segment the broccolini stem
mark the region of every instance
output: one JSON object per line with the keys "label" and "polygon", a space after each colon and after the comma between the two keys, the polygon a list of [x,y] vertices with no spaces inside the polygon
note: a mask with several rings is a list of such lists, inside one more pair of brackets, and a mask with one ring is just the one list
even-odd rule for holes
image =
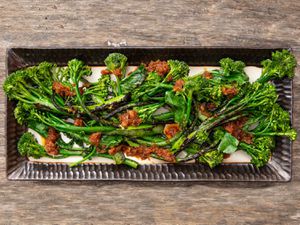
{"label": "broccolini stem", "polygon": [[177,162],[181,163],[186,162],[191,160],[196,159],[205,154],[208,152],[215,150],[215,149],[210,146],[210,147],[202,149],[195,154],[191,156],[181,159],[177,159]]}
{"label": "broccolini stem", "polygon": [[146,105],[151,103],[148,102],[140,102],[136,103],[130,103],[126,105],[120,107],[115,110],[104,116],[102,117],[105,119],[107,119],[115,115],[116,114],[121,112],[127,109],[137,106],[141,106]]}
{"label": "broccolini stem", "polygon": [[[124,164],[129,166],[135,169],[137,168],[139,164],[135,161],[127,158],[126,157],[123,163]],[[95,156],[106,158],[111,159],[113,160],[113,156],[108,154],[102,153],[96,153]]]}
{"label": "broccolini stem", "polygon": [[82,156],[82,152],[76,151],[72,151],[64,149],[60,149],[59,151],[59,155],[60,154],[66,157],[73,156]]}
{"label": "broccolini stem", "polygon": [[186,119],[185,123],[187,124],[183,124],[186,126],[188,124],[191,112],[192,104],[192,96],[193,92],[190,91],[187,98],[187,106]]}
{"label": "broccolini stem", "polygon": [[151,141],[140,139],[136,139],[136,143],[137,142],[140,144],[150,146],[155,145],[160,146],[160,147],[169,145],[173,143],[180,138],[180,137],[182,133],[183,132],[179,132],[170,139],[165,141],[158,141],[160,142]]}
{"label": "broccolini stem", "polygon": [[83,101],[81,97],[80,92],[78,87],[78,83],[76,83],[75,88],[76,95],[80,105],[84,111],[88,114],[90,118],[102,124],[107,125],[113,126],[117,127],[117,124],[113,123],[114,122],[107,121],[101,118],[99,118],[88,110]]}
{"label": "broccolini stem", "polygon": [[70,167],[73,167],[78,165],[92,157],[96,152],[96,147],[93,147],[91,152],[85,156],[84,155],[83,159],[76,162],[70,164]]}
{"label": "broccolini stem", "polygon": [[127,95],[120,95],[110,99],[105,102],[107,103],[102,104],[97,106],[97,105],[92,106],[88,107],[93,111],[91,112],[96,112],[106,110],[104,109],[109,109],[110,111],[117,108],[125,103],[129,101],[130,97],[130,94],[125,94]]}
{"label": "broccolini stem", "polygon": [[43,137],[46,138],[48,135],[48,129],[49,127],[43,123],[35,122],[37,121],[31,121],[29,122],[28,123],[28,128],[29,128],[35,131]]}
{"label": "broccolini stem", "polygon": [[119,135],[133,137],[138,137],[151,136],[157,134],[162,134],[163,132],[163,127],[161,126],[153,126],[155,127],[148,129],[150,128],[142,129],[117,129],[106,133],[109,135]]}
{"label": "broccolini stem", "polygon": [[52,103],[60,113],[61,114],[71,116],[71,114],[67,113],[65,107],[64,109],[61,105],[57,104],[56,99],[56,97],[54,93],[51,95],[51,99]]}
{"label": "broccolini stem", "polygon": [[174,118],[174,112],[165,112],[167,113],[162,113],[157,115],[153,115],[152,118],[153,120],[158,121],[166,121],[170,120]]}
{"label": "broccolini stem", "polygon": [[146,94],[150,96],[151,96],[155,95],[157,90],[159,90],[159,88],[163,88],[172,89],[173,87],[173,85],[166,84],[160,83],[159,85],[152,89],[151,89],[144,94]]}
{"label": "broccolini stem", "polygon": [[99,122],[99,121],[98,117],[93,114],[87,109],[82,100],[78,85],[78,83],[76,83],[75,86],[75,90],[77,98],[79,102],[79,103],[84,111],[90,116],[90,118]]}
{"label": "broccolini stem", "polygon": [[269,81],[272,77],[273,74],[269,72],[270,73],[265,73],[260,76],[256,81],[257,82],[261,83],[265,83]]}
{"label": "broccolini stem", "polygon": [[216,126],[222,122],[229,117],[233,116],[238,113],[240,112],[241,107],[235,111],[228,112],[223,114],[216,118],[214,117],[212,117],[204,121],[198,128],[198,129],[189,134],[187,137],[184,136],[179,139],[173,144],[172,148],[172,152],[175,153],[179,151],[183,150],[183,148],[187,146],[195,137],[197,133],[205,132]]}
{"label": "broccolini stem", "polygon": [[236,116],[235,116],[223,121],[222,124],[237,120],[238,119],[240,118],[248,115],[248,113],[243,113],[241,114],[240,114]]}
{"label": "broccolini stem", "polygon": [[42,119],[41,120],[41,121],[49,126],[53,127],[58,130],[62,132],[79,132],[81,131],[89,133],[100,132],[106,133],[107,132],[115,130],[117,128],[111,127],[102,126],[88,127],[80,127],[69,124],[67,124],[49,123],[49,122]]}

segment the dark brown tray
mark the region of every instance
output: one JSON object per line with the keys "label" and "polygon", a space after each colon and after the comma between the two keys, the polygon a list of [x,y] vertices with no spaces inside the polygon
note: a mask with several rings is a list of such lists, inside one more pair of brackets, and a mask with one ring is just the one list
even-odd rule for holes
{"label": "dark brown tray", "polygon": [[[18,125],[15,120],[13,114],[14,102],[7,101],[7,118],[6,122],[7,152],[7,178],[11,180],[121,180],[144,181],[290,181],[291,177],[291,160],[292,142],[285,138],[277,138],[276,148],[270,162],[265,166],[259,169],[250,164],[223,164],[213,169],[201,164],[187,164],[179,165],[167,164],[143,165],[136,169],[131,169],[123,165],[91,164],[85,164],[74,168],[70,168],[65,164],[37,163],[29,162],[26,158],[22,157],[18,154],[16,145],[19,137],[26,128]],[[59,65],[66,65],[67,61],[73,58],[78,58],[85,61],[88,65],[103,65],[103,61],[110,52],[120,52],[125,54],[128,58],[131,65],[137,64],[155,59],[168,59],[172,58],[186,61],[190,65],[218,65],[218,61],[225,56],[244,61],[248,65],[259,66],[262,59],[270,58],[272,52],[278,49],[218,48],[180,47],[127,47],[117,48],[100,48],[49,49],[13,48],[7,50],[7,70],[8,74],[18,69],[38,64],[43,61],[55,62]],[[292,119],[292,105],[293,101],[292,90],[292,81],[287,79],[276,83],[277,90],[279,94],[279,102],[285,109],[289,110]]]}

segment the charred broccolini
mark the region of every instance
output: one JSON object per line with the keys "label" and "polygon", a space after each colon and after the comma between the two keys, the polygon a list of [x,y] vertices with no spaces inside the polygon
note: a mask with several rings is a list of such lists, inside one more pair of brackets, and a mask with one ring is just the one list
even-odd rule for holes
{"label": "charred broccolini", "polygon": [[[14,114],[19,124],[26,125],[46,139],[46,143],[42,146],[30,132],[23,133],[17,144],[20,155],[35,158],[46,157],[59,159],[71,156],[82,156],[81,160],[70,165],[75,166],[97,156],[115,160],[116,164],[124,164],[137,169],[138,163],[126,157],[135,156],[142,159],[153,157],[172,163],[181,163],[191,160],[206,164],[212,168],[222,163],[224,154],[231,154],[239,149],[245,151],[251,158],[251,163],[258,167],[264,166],[269,160],[275,145],[275,136],[283,136],[295,141],[297,133],[291,126],[289,113],[277,103],[278,94],[273,83],[268,81],[289,78],[293,78],[296,65],[295,57],[287,50],[273,52],[271,59],[262,60],[262,75],[252,84],[244,71],[245,63],[228,58],[220,59],[220,69],[189,76],[189,67],[185,62],[174,59],[163,61],[157,60],[139,66],[127,75],[126,70],[128,64],[126,56],[120,53],[110,53],[104,61],[106,68],[98,76],[98,82],[89,82],[88,77],[92,75],[92,69],[79,60],[73,58],[66,67],[59,67],[53,63],[45,62],[35,66],[16,71],[8,76],[4,83],[3,88],[9,99],[17,102]],[[69,138],[69,143],[62,139],[63,134]]]}

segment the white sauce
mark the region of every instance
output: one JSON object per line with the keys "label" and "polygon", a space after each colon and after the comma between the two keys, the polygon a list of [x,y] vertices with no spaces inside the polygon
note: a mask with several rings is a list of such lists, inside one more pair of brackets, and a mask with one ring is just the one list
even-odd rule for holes
{"label": "white sauce", "polygon": [[[239,150],[232,154],[231,154],[229,158],[224,159],[223,163],[249,163],[252,158],[243,151]],[[39,162],[62,163],[70,163],[78,161],[83,158],[79,156],[73,156],[63,159],[52,159],[45,157],[39,159],[35,159],[29,156],[29,161]],[[254,82],[255,80],[259,78],[262,71],[262,68],[250,66],[245,67],[245,72],[249,77],[250,82]],[[206,70],[211,71],[220,67],[202,66],[199,67],[195,66],[191,66],[189,75],[191,76],[197,74],[202,73]],[[98,67],[94,66],[96,67],[92,67],[92,75],[86,79],[91,82],[96,82],[101,75],[101,70],[105,69],[105,67]],[[152,158],[144,160],[141,160],[135,157],[126,157],[136,161],[140,164],[154,164],[167,163],[164,161]],[[93,157],[93,160],[88,160],[84,163],[101,163],[114,164],[113,160],[100,157]],[[33,130],[29,129],[29,131],[33,133],[37,139],[40,144],[44,144],[43,138]],[[137,66],[130,66],[127,68],[127,72],[134,70]],[[67,141],[71,140],[66,137],[66,136],[62,136],[63,140]]]}
{"label": "white sauce", "polygon": [[247,75],[248,75],[249,79],[250,82],[252,83],[257,80],[260,76],[262,72],[262,68],[257,67],[253,66],[246,66],[244,70]]}

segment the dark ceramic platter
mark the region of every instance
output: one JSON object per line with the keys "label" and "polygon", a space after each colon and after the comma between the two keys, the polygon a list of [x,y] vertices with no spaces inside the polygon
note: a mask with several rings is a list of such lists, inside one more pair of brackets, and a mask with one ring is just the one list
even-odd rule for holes
{"label": "dark ceramic platter", "polygon": [[[284,181],[290,181],[292,168],[291,161],[292,142],[285,138],[277,138],[276,148],[269,163],[265,166],[259,169],[256,168],[250,164],[223,164],[213,169],[201,164],[184,164],[180,165],[166,164],[142,165],[137,169],[131,169],[123,165],[93,164],[84,164],[74,168],[69,168],[67,164],[39,163],[30,162],[18,154],[16,145],[19,137],[24,132],[26,128],[18,125],[13,116],[14,102],[7,101],[7,120],[6,124],[7,150],[7,178],[11,180],[120,180],[143,181]],[[18,48],[8,49],[7,54],[7,69],[8,74],[18,69],[38,64],[43,61],[55,62],[59,65],[66,65],[67,61],[73,58],[78,58],[85,61],[89,65],[103,65],[103,61],[110,52],[120,52],[126,55],[129,60],[129,64],[134,65],[156,59],[166,60],[172,58],[186,61],[190,65],[218,65],[218,61],[225,56],[244,61],[248,65],[259,66],[262,59],[270,58],[272,52],[279,49],[216,48],[180,47],[140,47],[104,48],[99,48],[45,49]],[[292,119],[292,106],[293,102],[292,89],[292,81],[287,79],[276,83],[277,90],[279,94],[279,102],[285,109],[289,110]]]}

